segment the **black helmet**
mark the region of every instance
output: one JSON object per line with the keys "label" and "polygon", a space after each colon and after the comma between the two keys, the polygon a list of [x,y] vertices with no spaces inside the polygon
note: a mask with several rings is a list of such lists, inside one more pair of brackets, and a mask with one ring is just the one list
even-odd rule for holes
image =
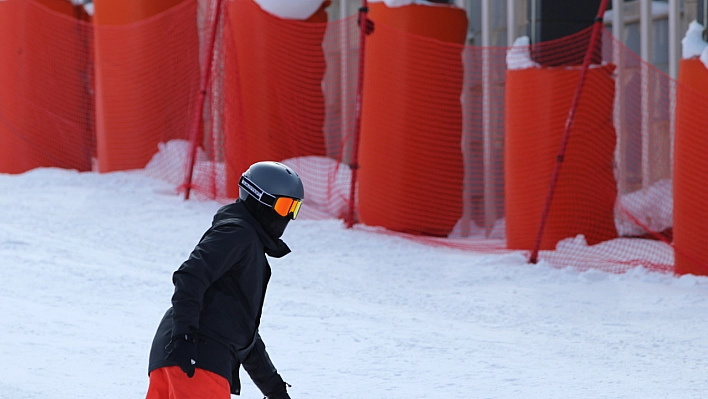
{"label": "black helmet", "polygon": [[268,161],[254,163],[243,173],[239,183],[240,200],[245,201],[250,196],[268,207],[272,208],[278,214],[283,217],[290,216],[293,220],[297,216],[301,203],[304,198],[304,188],[301,180],[297,173],[287,166],[281,163]]}

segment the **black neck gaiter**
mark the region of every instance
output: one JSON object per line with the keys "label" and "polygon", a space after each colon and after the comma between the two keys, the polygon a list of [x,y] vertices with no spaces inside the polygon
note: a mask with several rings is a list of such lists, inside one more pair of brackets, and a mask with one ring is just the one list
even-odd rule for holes
{"label": "black neck gaiter", "polygon": [[274,241],[278,241],[282,236],[291,218],[289,217],[282,217],[275,212],[272,208],[259,202],[254,198],[249,195],[244,202],[246,207],[249,211],[261,225],[266,232]]}

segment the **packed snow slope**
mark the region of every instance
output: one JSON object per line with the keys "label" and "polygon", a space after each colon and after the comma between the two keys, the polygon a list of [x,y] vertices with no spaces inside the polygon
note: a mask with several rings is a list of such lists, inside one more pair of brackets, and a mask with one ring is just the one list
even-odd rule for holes
{"label": "packed snow slope", "polygon": [[[363,228],[346,229],[339,220],[295,220],[283,236],[294,252],[281,259],[271,259],[273,274],[265,304],[261,333],[276,366],[289,384],[292,398],[324,399],[341,398],[643,398],[705,398],[708,391],[708,278],[689,276],[677,277],[636,269],[621,275],[528,264],[520,254],[488,255],[425,246]],[[0,399],[98,398],[105,399],[144,398],[148,382],[147,357],[154,330],[171,301],[171,273],[185,260],[221,204],[212,201],[182,200],[172,186],[134,172],[98,174],[42,168],[19,175],[0,175]],[[262,397],[243,372],[244,398]]]}

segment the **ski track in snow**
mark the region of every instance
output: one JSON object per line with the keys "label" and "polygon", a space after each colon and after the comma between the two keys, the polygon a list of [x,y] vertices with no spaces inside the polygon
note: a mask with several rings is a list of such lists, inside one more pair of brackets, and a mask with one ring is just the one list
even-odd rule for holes
{"label": "ski track in snow", "polygon": [[[270,259],[273,275],[264,307],[261,333],[276,367],[291,385],[292,398],[672,398],[703,398],[708,390],[708,346],[704,333],[708,328],[708,280],[704,277],[662,275],[638,268],[621,275],[529,264],[521,254],[487,255],[421,245],[399,237],[377,234],[361,229],[345,229],[340,220],[298,220],[291,223],[284,238],[294,252],[281,259]],[[171,274],[187,257],[220,205],[211,201],[183,201],[172,186],[134,172],[95,174],[48,168],[17,175],[0,175],[0,261],[3,288],[0,292],[0,398],[98,398],[111,399],[144,398],[147,387],[147,357],[154,330],[169,304],[172,291]],[[244,372],[242,398],[262,397]]]}

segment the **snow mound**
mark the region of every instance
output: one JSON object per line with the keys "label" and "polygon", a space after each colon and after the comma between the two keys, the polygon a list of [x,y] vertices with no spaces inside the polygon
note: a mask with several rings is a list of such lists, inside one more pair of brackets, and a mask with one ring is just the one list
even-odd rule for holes
{"label": "snow mound", "polygon": [[[180,187],[185,182],[190,154],[190,144],[188,140],[177,139],[158,144],[158,151],[147,164],[144,170],[147,175],[159,178],[168,182],[176,187]],[[202,148],[197,148],[195,163],[192,175],[192,187],[198,187],[204,190],[208,189],[218,198],[226,198],[226,189],[225,185],[226,177],[225,165],[221,163],[210,161],[204,152]]]}
{"label": "snow mound", "polygon": [[671,179],[664,179],[658,181],[647,188],[638,190],[632,193],[622,195],[618,198],[617,209],[615,213],[615,222],[619,236],[631,236],[640,235],[646,233],[644,229],[633,221],[633,217],[650,230],[656,232],[661,232],[673,225],[673,191]]}

